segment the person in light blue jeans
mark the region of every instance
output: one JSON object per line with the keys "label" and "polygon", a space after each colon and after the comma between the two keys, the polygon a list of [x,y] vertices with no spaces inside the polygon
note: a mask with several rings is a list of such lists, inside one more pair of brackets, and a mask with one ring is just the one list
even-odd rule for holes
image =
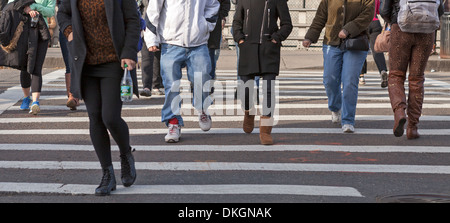
{"label": "person in light blue jeans", "polygon": [[362,68],[368,51],[342,50],[338,47],[324,44],[323,47],[324,69],[323,81],[328,99],[328,109],[338,116],[334,122],[338,122],[339,113],[341,112],[341,122],[342,126],[349,125],[354,126],[358,94],[359,74]]}
{"label": "person in light blue jeans", "polygon": [[[206,89],[211,78],[210,74],[211,70],[211,64],[208,47],[204,44],[197,47],[183,47],[167,44],[162,44],[161,49],[161,74],[165,88],[166,99],[162,109],[162,120],[168,127],[170,119],[177,118],[179,126],[185,126],[182,117],[181,118],[180,106],[182,99],[180,95],[180,83],[182,76],[182,69],[186,64],[188,79],[189,81],[194,84],[194,97],[192,101],[194,107],[198,111],[206,111],[208,107],[203,107],[212,104],[210,103],[204,103],[209,95],[209,90],[205,90]],[[205,89],[202,88],[206,85]]]}
{"label": "person in light blue jeans", "polygon": [[367,50],[359,51],[346,49],[344,44],[346,39],[366,35],[368,36],[368,28],[374,17],[375,7],[374,0],[353,0],[333,1],[321,0],[312,23],[305,36],[302,45],[307,48],[313,43],[317,43],[321,34],[323,29],[325,29],[325,33],[323,37],[323,47],[324,69],[323,81],[328,99],[328,107],[332,114],[332,123],[341,123],[343,133],[353,133],[354,129],[359,79],[360,72],[367,56]]}

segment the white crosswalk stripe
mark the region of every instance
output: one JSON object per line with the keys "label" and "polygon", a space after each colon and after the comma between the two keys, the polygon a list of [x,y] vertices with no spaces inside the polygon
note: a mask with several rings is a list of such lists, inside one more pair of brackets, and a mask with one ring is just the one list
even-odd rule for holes
{"label": "white crosswalk stripe", "polygon": [[[381,163],[374,162],[375,158],[348,162],[337,159],[324,161],[319,159],[311,161],[299,154],[364,154],[368,156],[399,155],[411,156],[432,155],[450,155],[450,147],[442,146],[389,144],[371,145],[333,144],[327,145],[322,142],[290,145],[289,141],[271,146],[263,146],[256,144],[229,143],[228,138],[221,140],[220,136],[226,137],[245,134],[239,126],[242,121],[242,112],[239,104],[219,104],[211,105],[210,112],[216,114],[229,109],[233,113],[212,116],[213,123],[222,123],[221,127],[212,128],[209,132],[204,132],[197,128],[187,127],[182,129],[183,136],[218,136],[217,145],[180,143],[176,144],[141,143],[133,146],[141,157],[137,157],[136,168],[140,171],[157,172],[162,171],[194,173],[192,172],[223,174],[233,171],[258,174],[268,172],[304,174],[312,173],[329,174],[417,174],[450,175],[450,166],[441,163],[433,164],[425,162],[418,164],[403,161],[387,160]],[[84,141],[80,145],[70,140],[68,136],[87,138],[89,134],[88,118],[84,104],[79,107],[77,112],[68,114],[65,104],[64,70],[59,70],[44,76],[44,86],[41,101],[41,114],[37,116],[23,115],[19,108],[21,93],[20,86],[12,87],[0,95],[0,135],[6,142],[0,143],[0,154],[5,154],[6,158],[0,158],[0,171],[14,170],[23,173],[27,171],[52,171],[52,174],[64,174],[59,171],[85,171],[100,170],[100,165],[96,158],[92,145]],[[393,118],[387,90],[381,88],[379,76],[373,72],[366,76],[366,86],[360,86],[358,101],[356,122],[371,122],[365,126],[356,128],[355,134],[343,134],[339,126],[320,126],[320,123],[330,123],[331,115],[328,110],[320,71],[282,71],[278,79],[279,105],[280,112],[275,119],[282,124],[274,127],[273,132],[279,138],[307,135],[331,137],[351,136],[392,137],[391,125]],[[363,198],[367,195],[355,184],[336,184],[324,181],[320,184],[306,184],[292,183],[287,178],[278,183],[235,181],[231,179],[228,184],[209,182],[198,184],[185,184],[181,181],[177,184],[136,184],[129,188],[119,186],[114,195],[136,194],[143,195],[168,194],[212,195],[288,195],[334,197],[350,197]],[[153,96],[149,98],[134,98],[134,102],[123,104],[123,117],[130,127],[130,134],[133,140],[145,142],[147,137],[161,138],[168,132],[159,117],[164,96]],[[0,194],[5,193],[93,195],[97,180],[89,183],[84,182],[55,182],[43,180],[35,182],[27,177],[0,176]],[[444,109],[449,109],[450,84],[444,81],[427,78],[426,83],[426,94],[421,123],[450,123],[450,115],[443,115],[433,112]],[[217,74],[219,82],[231,88],[217,90],[216,94],[226,93],[226,99],[234,99],[234,90],[236,73],[232,70],[218,70]],[[450,135],[450,130],[442,126],[438,128],[420,128],[421,135],[429,137],[444,137]],[[183,116],[185,123],[198,123],[198,116],[189,103],[184,103],[182,108],[192,114]],[[25,136],[40,137],[49,136],[62,141],[60,143],[23,141]],[[154,154],[171,154],[160,161],[149,158]],[[60,154],[81,154],[72,160],[65,156],[61,159],[55,156]],[[211,155],[214,159],[189,157],[202,153]],[[290,122],[310,124],[310,126],[286,125]],[[275,158],[284,154],[292,154],[289,159]],[[251,158],[263,154],[271,154],[263,159]],[[189,85],[187,80],[183,80],[182,85],[187,89]],[[113,152],[118,153],[118,146],[112,145]],[[256,127],[252,135],[258,134],[260,130]],[[120,163],[115,161],[114,166],[120,169]],[[19,154],[33,154],[22,158]],[[189,93],[185,92],[183,97],[190,97]],[[153,103],[157,99],[161,103]],[[10,155],[17,152],[18,156]]]}

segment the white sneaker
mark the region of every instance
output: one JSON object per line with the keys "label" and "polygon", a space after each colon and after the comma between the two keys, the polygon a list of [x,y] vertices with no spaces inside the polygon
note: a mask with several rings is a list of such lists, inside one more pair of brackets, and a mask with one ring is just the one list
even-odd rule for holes
{"label": "white sneaker", "polygon": [[332,123],[340,123],[341,121],[341,112],[340,110],[336,112],[332,112]]}
{"label": "white sneaker", "polygon": [[204,113],[206,112],[202,112],[201,116],[200,114],[199,117],[199,124],[200,128],[204,131],[209,131],[211,127],[212,123],[211,116],[206,114]]}
{"label": "white sneaker", "polygon": [[344,124],[342,127],[343,132],[346,133],[354,133],[354,126],[350,124]]}
{"label": "white sneaker", "polygon": [[169,124],[169,131],[167,135],[165,137],[165,142],[170,143],[174,143],[179,142],[179,140],[181,136],[181,127],[177,124]]}

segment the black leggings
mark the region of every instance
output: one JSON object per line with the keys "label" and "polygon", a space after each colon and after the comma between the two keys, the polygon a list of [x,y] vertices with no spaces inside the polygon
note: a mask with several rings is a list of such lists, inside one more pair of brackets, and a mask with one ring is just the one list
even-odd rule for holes
{"label": "black leggings", "polygon": [[90,137],[102,167],[105,168],[112,165],[110,141],[108,130],[118,146],[121,154],[126,154],[130,152],[129,128],[125,121],[121,118],[122,102],[120,98],[120,86],[122,73],[123,71],[118,63],[113,63],[105,65],[87,66],[83,69],[82,83],[82,95],[88,112],[90,123]]}
{"label": "black leggings", "polygon": [[24,88],[30,88],[31,86],[31,92],[41,92],[42,84],[42,71],[48,47],[48,40],[46,41],[39,40],[37,49],[36,54],[36,60],[35,64],[34,69],[31,73],[31,74],[26,71],[21,71],[20,75],[20,79],[21,87]]}
{"label": "black leggings", "polygon": [[[274,111],[275,107],[274,103],[275,99],[275,94],[271,94],[275,92],[275,85],[276,74],[263,74],[259,76],[261,76],[263,80],[263,116],[267,116],[271,117]],[[245,76],[243,75],[239,78],[243,81],[239,83],[238,97],[243,101],[244,109],[247,111],[251,110],[254,106],[253,93],[254,87],[254,83],[255,75],[249,75]],[[244,100],[242,100],[242,95],[243,97]],[[244,93],[244,95],[241,94]]]}

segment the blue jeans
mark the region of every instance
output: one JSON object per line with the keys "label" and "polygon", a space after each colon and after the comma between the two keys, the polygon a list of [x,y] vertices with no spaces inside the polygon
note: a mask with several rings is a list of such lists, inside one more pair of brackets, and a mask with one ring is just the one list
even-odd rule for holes
{"label": "blue jeans", "polygon": [[367,56],[367,51],[340,50],[341,48],[323,44],[324,71],[323,81],[328,99],[328,107],[330,111],[335,112],[341,110],[342,119],[341,124],[349,124],[354,125],[355,121],[356,107],[357,103],[358,91],[359,76],[365,60]]}
{"label": "blue jeans", "polygon": [[193,105],[199,112],[206,111],[212,101],[205,102],[209,95],[210,88],[204,84],[211,80],[210,74],[211,70],[211,62],[208,48],[206,44],[201,46],[188,48],[167,44],[162,44],[161,49],[161,58],[160,62],[161,68],[161,76],[163,80],[163,84],[165,89],[165,101],[162,110],[162,122],[165,122],[168,126],[168,121],[173,118],[177,118],[180,126],[184,126],[180,111],[182,99],[180,95],[180,85],[182,77],[182,69],[185,65],[187,69],[188,80],[193,83],[194,91]]}

